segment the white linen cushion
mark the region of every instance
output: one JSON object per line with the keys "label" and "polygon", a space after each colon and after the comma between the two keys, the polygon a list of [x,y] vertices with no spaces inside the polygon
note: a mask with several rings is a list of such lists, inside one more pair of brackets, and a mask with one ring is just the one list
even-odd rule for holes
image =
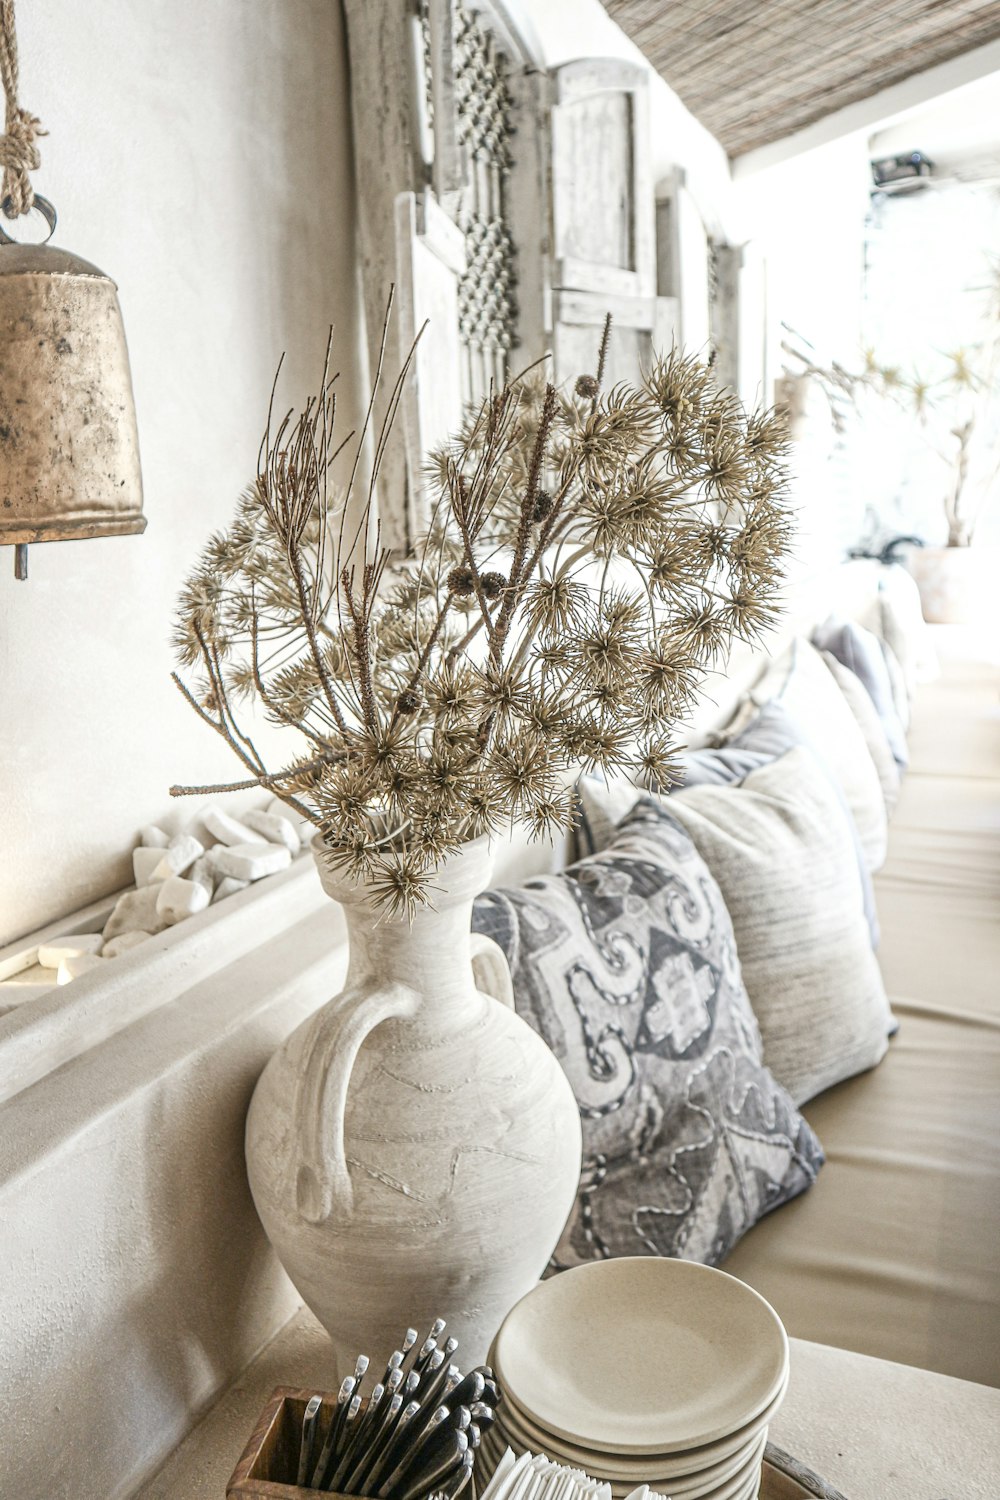
{"label": "white linen cushion", "polygon": [[863,735],[851,710],[818,651],[804,638],[797,638],[780,658],[769,664],[750,696],[758,706],[776,698],[810,741],[840,787],[852,815],[869,870],[878,870],[884,862],[887,848],[887,819],[880,781]]}
{"label": "white linen cushion", "polygon": [[[838,782],[824,756],[822,748],[787,711],[780,700],[772,699],[758,708],[748,699],[745,705],[747,721],[738,732],[730,731],[727,747],[737,751],[761,753],[770,761],[776,760],[794,748],[803,747],[809,750],[823,769],[834,792],[853,845],[861,886],[863,907],[870,931],[872,947],[877,948],[879,940],[879,927],[872,878],[853,816]],[[742,713],[733,721],[737,726],[743,723]]]}
{"label": "white linen cushion", "polygon": [[895,759],[901,772],[907,768],[909,757],[903,722],[897,708],[883,641],[855,621],[832,615],[813,631],[811,637],[812,644],[819,650],[829,652],[854,673],[866,689],[878,714]]}
{"label": "white linen cushion", "polygon": [[732,920],[745,984],[762,1033],[765,1063],[798,1104],[833,1084],[876,1065],[885,1054],[893,1021],[861,906],[858,869],[848,828],[823,769],[809,751],[801,747],[752,773],[738,786],[700,786],[670,794],[669,810],[687,830],[719,886]]}
{"label": "white linen cushion", "polygon": [[878,633],[891,649],[901,666],[908,692],[912,696],[918,684],[934,680],[939,671],[927,624],[923,617],[918,587],[911,573],[900,564],[889,564],[881,570],[879,581],[878,610]]}
{"label": "white linen cushion", "polygon": [[893,650],[885,640],[880,638],[880,644],[890,683],[893,702],[905,733],[909,732],[911,717],[910,697],[902,667]]}
{"label": "white linen cushion", "polygon": [[901,783],[900,771],[882,721],[867,690],[855,673],[829,652],[823,651],[822,656],[849,706],[862,733],[881,785],[887,815],[891,816],[898,801]]}

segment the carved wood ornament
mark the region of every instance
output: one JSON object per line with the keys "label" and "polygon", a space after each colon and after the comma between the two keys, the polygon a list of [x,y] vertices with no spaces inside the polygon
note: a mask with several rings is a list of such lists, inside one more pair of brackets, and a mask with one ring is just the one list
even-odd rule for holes
{"label": "carved wood ornament", "polygon": [[370,364],[377,363],[388,286],[397,285],[397,300],[388,358],[390,370],[427,320],[402,404],[403,421],[381,471],[379,498],[383,541],[403,553],[427,521],[421,473],[424,454],[459,425],[464,404],[480,399],[508,376],[550,351],[557,382],[592,368],[606,313],[615,318],[607,369],[609,381],[635,376],[654,346],[670,345],[676,321],[676,298],[657,295],[656,198],[651,175],[646,68],[616,59],[586,59],[546,71],[525,32],[496,0],[415,0],[415,5],[372,6],[368,0],[346,0],[359,213],[359,245]]}

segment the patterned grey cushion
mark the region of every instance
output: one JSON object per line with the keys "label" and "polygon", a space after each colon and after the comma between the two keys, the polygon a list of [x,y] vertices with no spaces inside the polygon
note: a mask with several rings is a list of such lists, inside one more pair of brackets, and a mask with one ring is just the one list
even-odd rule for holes
{"label": "patterned grey cushion", "polygon": [[761,1038],[744,988],[730,920],[717,885],[688,835],[669,813],[644,796],[619,825],[611,846],[557,875],[536,878],[521,888],[488,892],[476,901],[473,927],[500,943],[510,963],[518,1011],[550,1045],[574,1087],[583,1122],[584,1170],[575,1209],[554,1257],[558,1268],[599,1257],[644,1254],[676,1256],[716,1265],[759,1218],[809,1187],[824,1159],[819,1141],[762,1062]]}

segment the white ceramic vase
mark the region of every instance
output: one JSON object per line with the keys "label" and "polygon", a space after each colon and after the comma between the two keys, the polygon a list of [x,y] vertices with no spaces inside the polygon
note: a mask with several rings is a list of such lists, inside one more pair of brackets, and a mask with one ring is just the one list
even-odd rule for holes
{"label": "white ceramic vase", "polygon": [[580,1117],[570,1085],[548,1046],[513,1010],[510,973],[498,946],[470,932],[472,902],[490,879],[488,841],[467,845],[436,877],[435,909],[419,908],[414,920],[378,918],[362,887],[333,876],[318,854],[323,889],[346,909],[350,954],[345,989],[293,1032],[265,1068],[253,1096],[246,1129],[246,1153],[252,1194],[267,1235],[301,1296],[332,1336],[340,1377],[361,1351],[384,1360],[410,1324],[425,1330],[437,1316],[446,1318],[465,1370],[482,1361],[505,1314],[539,1279],[570,1213],[579,1180],[581,1153]]}

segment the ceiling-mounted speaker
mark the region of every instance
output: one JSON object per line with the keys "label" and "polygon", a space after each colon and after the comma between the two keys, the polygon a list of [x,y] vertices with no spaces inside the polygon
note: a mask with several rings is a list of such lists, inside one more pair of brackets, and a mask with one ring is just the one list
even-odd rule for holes
{"label": "ceiling-mounted speaker", "polygon": [[934,163],[919,150],[878,159],[870,162],[875,191],[882,193],[903,194],[924,189],[934,174]]}

